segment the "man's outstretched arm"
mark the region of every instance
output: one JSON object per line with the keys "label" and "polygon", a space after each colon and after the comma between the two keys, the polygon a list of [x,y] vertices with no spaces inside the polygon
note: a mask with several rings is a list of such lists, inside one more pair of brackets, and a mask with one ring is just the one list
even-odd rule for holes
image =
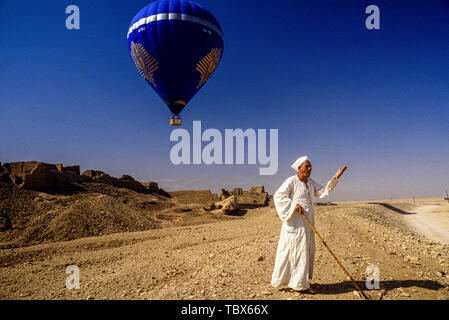
{"label": "man's outstretched arm", "polygon": [[326,185],[326,186],[318,190],[317,191],[315,195],[321,199],[328,197],[332,190],[334,189],[338,182],[342,174],[346,171],[347,167],[346,165],[337,170],[336,174],[334,176]]}

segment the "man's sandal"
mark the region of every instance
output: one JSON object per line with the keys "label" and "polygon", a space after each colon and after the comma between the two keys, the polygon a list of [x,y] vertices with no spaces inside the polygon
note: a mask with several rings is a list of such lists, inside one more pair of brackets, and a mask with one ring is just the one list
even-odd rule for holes
{"label": "man's sandal", "polygon": [[315,294],[317,293],[316,290],[315,290],[311,288],[307,289],[299,291],[300,293],[309,294]]}

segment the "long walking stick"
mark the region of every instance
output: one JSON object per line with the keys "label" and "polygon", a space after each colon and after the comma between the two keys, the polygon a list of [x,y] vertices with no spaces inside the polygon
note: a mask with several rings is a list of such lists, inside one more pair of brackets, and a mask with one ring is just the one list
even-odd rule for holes
{"label": "long walking stick", "polygon": [[317,231],[314,227],[310,222],[303,212],[300,212],[300,213],[318,237],[322,242],[327,249],[334,258],[338,264],[350,279],[352,281],[356,288],[366,300],[369,300],[368,296],[364,293],[362,289],[359,287],[355,281],[341,263],[331,250]]}

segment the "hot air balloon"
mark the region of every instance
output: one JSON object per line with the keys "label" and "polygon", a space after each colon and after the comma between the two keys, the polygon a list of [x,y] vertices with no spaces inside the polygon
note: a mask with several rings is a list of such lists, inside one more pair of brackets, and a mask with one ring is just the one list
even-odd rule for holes
{"label": "hot air balloon", "polygon": [[160,0],[151,3],[138,12],[132,21],[127,35],[129,52],[138,70],[142,76],[166,104],[172,113],[170,120],[170,125],[181,126],[180,113],[194,96],[210,78],[217,68],[223,53],[223,33],[218,22],[212,14],[200,5],[190,1],[180,0]]}

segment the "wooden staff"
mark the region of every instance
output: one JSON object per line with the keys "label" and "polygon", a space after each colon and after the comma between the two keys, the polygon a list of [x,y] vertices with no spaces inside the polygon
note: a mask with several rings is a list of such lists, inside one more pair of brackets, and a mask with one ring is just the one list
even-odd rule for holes
{"label": "wooden staff", "polygon": [[307,218],[304,213],[297,210],[304,218],[309,225],[315,233],[317,236],[322,242],[327,249],[334,258],[338,264],[350,279],[352,281],[356,288],[366,300],[369,300],[368,296],[364,293],[362,289],[359,287],[355,281],[341,263],[331,250],[317,231]]}

